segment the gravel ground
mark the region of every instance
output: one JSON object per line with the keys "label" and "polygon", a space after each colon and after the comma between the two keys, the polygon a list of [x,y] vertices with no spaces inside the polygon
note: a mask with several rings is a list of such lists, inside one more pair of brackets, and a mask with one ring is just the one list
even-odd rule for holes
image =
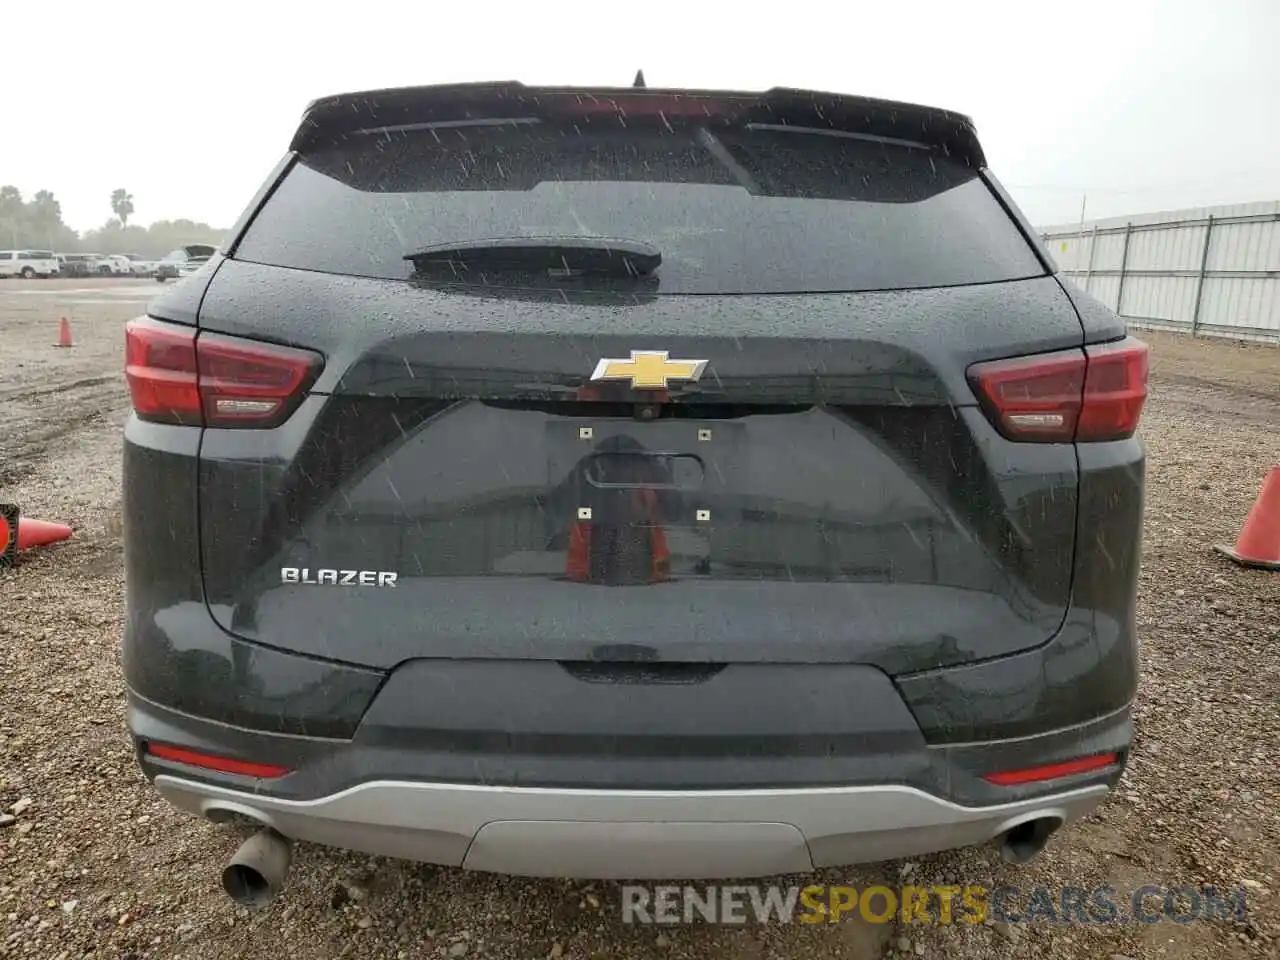
{"label": "gravel ground", "polygon": [[[1091,926],[866,924],[651,928],[622,925],[616,885],[500,878],[302,846],[286,893],[268,910],[250,916],[220,894],[217,876],[240,836],[173,812],[152,794],[135,767],[124,732],[124,698],[117,649],[122,623],[118,452],[127,401],[121,376],[122,320],[138,312],[156,286],[126,281],[14,282],[0,287],[0,500],[18,500],[30,515],[70,522],[77,534],[69,544],[29,555],[0,577],[0,957],[81,958],[369,957],[764,958],[1191,958],[1280,956],[1280,574],[1239,570],[1212,552],[1213,543],[1232,542],[1267,470],[1280,460],[1280,349],[1143,333],[1153,347],[1153,391],[1142,431],[1150,453],[1146,543],[1140,613],[1144,657],[1135,756],[1119,792],[1095,816],[1060,833],[1043,856],[1027,867],[1006,867],[990,849],[828,872],[821,879],[863,886],[873,882],[1114,886],[1122,900],[1143,884],[1243,886],[1249,899],[1245,920]],[[78,343],[72,350],[52,349],[59,315],[69,316]]]}

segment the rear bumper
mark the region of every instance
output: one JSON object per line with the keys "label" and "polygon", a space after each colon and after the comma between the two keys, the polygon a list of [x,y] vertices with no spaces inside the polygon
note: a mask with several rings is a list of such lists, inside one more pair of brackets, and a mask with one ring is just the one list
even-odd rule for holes
{"label": "rear bumper", "polygon": [[686,791],[565,790],[388,781],[366,783],[316,800],[292,801],[161,774],[154,785],[174,806],[205,817],[234,813],[273,827],[288,837],[374,854],[508,874],[622,879],[733,878],[809,872],[815,868],[898,858],[988,842],[1020,823],[1047,817],[1066,823],[1092,810],[1108,790],[1101,784],[1017,802],[976,808],[961,806],[913,788],[892,785],[802,790]]}
{"label": "rear bumper", "polygon": [[[986,843],[1024,822],[1046,818],[1063,824],[1090,812],[1120,778],[1132,731],[1128,708],[1073,728],[1018,739],[935,747],[900,744],[887,756],[866,755],[861,763],[830,761],[845,772],[847,783],[820,780],[804,754],[792,756],[786,781],[748,786],[657,786],[640,779],[624,755],[585,760],[609,786],[519,782],[514,776],[502,784],[466,776],[486,765],[460,738],[452,764],[421,743],[389,744],[363,730],[349,741],[249,731],[159,707],[133,693],[128,714],[143,770],[163,796],[176,807],[213,820],[244,819],[274,828],[289,838],[373,854],[514,875],[653,879],[758,877],[911,856]],[[1016,769],[1109,750],[1120,754],[1120,763],[1100,771],[1038,784],[996,788],[976,772]],[[149,755],[144,746],[149,742],[173,744],[204,753],[279,764],[293,771],[276,779],[263,780],[193,768]],[[510,755],[507,763],[526,775],[540,767],[534,755]],[[714,769],[717,761],[704,756],[701,765]]]}

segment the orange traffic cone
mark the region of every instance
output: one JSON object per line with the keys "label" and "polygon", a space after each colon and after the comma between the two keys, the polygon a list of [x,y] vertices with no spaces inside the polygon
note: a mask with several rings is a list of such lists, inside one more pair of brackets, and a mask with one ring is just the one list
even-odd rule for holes
{"label": "orange traffic cone", "polygon": [[21,519],[18,524],[17,549],[23,550],[38,546],[42,546],[70,539],[73,532],[70,526],[53,522],[29,519]]}
{"label": "orange traffic cone", "polygon": [[17,539],[19,520],[19,511],[17,505],[0,504],[0,568],[11,565],[17,550]]}
{"label": "orange traffic cone", "polygon": [[1280,467],[1275,467],[1270,470],[1257,499],[1246,520],[1234,548],[1221,545],[1215,546],[1215,550],[1243,566],[1280,571]]}
{"label": "orange traffic cone", "polygon": [[69,348],[73,346],[73,342],[70,325],[67,317],[63,316],[60,322],[59,339],[55,346],[62,348]]}
{"label": "orange traffic cone", "polygon": [[0,504],[0,567],[12,565],[18,551],[62,541],[69,539],[73,532],[69,526],[52,522],[20,518],[19,508],[15,505]]}

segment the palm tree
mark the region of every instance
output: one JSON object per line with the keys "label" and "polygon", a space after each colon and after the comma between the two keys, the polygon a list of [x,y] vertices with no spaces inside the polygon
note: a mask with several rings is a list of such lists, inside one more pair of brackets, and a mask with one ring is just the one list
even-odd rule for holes
{"label": "palm tree", "polygon": [[111,206],[113,211],[121,221],[122,228],[127,226],[128,217],[134,212],[133,196],[122,187],[113,191],[111,195]]}

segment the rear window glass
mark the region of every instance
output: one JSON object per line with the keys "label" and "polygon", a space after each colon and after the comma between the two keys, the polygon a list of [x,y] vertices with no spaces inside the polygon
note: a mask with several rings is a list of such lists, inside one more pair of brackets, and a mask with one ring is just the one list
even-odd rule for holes
{"label": "rear window glass", "polygon": [[843,135],[772,128],[621,127],[598,132],[534,122],[360,134],[314,151],[295,164],[254,220],[235,253],[238,259],[293,268],[376,278],[411,279],[414,267],[403,255],[436,244],[521,237],[620,238],[645,242],[661,251],[660,294],[757,294],[918,288],[1004,281],[1042,275],[1045,271],[1024,237],[977,173],[930,150]]}

